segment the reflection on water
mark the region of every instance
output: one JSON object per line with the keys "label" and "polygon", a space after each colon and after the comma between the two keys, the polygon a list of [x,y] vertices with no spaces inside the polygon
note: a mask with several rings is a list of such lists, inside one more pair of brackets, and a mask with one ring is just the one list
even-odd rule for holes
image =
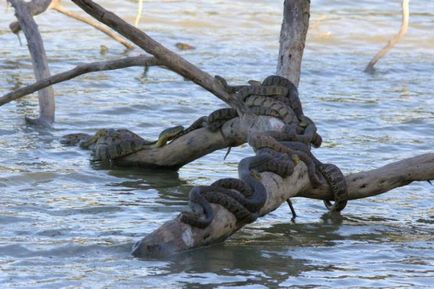
{"label": "reflection on water", "polygon": [[[55,87],[57,98],[57,121],[54,130],[36,130],[25,125],[23,116],[38,113],[36,97],[28,97],[0,108],[0,283],[2,288],[150,288],[287,287],[430,287],[434,273],[434,206],[430,199],[434,190],[428,183],[416,183],[381,196],[351,202],[342,216],[326,214],[321,201],[295,199],[294,204],[299,216],[292,224],[289,209],[285,206],[241,230],[225,243],[180,254],[167,260],[141,260],[130,257],[130,245],[186,208],[189,189],[196,184],[207,184],[219,178],[237,176],[237,162],[251,152],[247,146],[233,149],[227,160],[223,162],[224,151],[218,151],[184,167],[178,172],[106,167],[90,162],[88,152],[72,147],[64,147],[58,142],[62,135],[79,131],[89,133],[103,127],[128,128],[149,139],[155,139],[163,128],[176,125],[187,125],[200,116],[223,106],[221,102],[191,83],[168,71],[153,67],[145,74],[140,68],[86,75]],[[314,119],[325,141],[323,147],[315,152],[321,160],[335,162],[347,173],[376,167],[402,158],[433,151],[434,101],[432,95],[434,63],[433,2],[410,2],[412,14],[408,36],[378,64],[376,73],[368,75],[362,71],[369,60],[400,27],[400,1],[382,2],[367,0],[357,2],[321,0],[313,2],[310,30],[305,54],[300,92],[306,113]],[[282,1],[146,1],[140,28],[173,49],[178,41],[196,46],[194,51],[181,51],[182,55],[210,73],[223,75],[234,83],[241,83],[247,79],[261,79],[275,71]],[[112,59],[125,55],[123,47],[81,24],[50,11],[36,18],[44,36],[52,73],[63,71],[83,62]],[[26,46],[20,47],[15,36],[6,31],[8,23],[14,19],[10,10],[0,13],[0,94],[31,82],[33,74]],[[135,16],[135,1],[120,2],[107,0],[101,2],[132,22]],[[107,55],[99,55],[100,44],[109,47]]]}

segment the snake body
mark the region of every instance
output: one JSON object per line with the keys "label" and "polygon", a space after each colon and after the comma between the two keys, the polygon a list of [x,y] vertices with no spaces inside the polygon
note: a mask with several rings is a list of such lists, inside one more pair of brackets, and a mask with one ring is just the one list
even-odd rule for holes
{"label": "snake body", "polygon": [[208,121],[207,125],[208,129],[214,132],[219,130],[223,125],[227,121],[232,119],[238,117],[238,114],[236,110],[231,108],[223,108],[215,111],[211,113],[208,117]]}
{"label": "snake body", "polygon": [[318,167],[320,171],[326,180],[334,196],[334,204],[327,200],[324,201],[325,206],[331,211],[336,211],[338,212],[343,210],[346,206],[348,199],[348,190],[346,181],[344,176],[340,169],[336,166],[332,164],[322,164]]}

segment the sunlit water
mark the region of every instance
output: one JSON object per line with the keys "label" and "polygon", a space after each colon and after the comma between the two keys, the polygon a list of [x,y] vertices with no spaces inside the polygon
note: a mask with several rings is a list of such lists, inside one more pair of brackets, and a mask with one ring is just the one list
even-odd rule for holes
{"label": "sunlit water", "polygon": [[[145,78],[140,68],[92,74],[55,86],[57,107],[55,128],[49,131],[37,130],[25,125],[23,116],[38,113],[35,95],[0,107],[0,288],[150,288],[247,287],[251,288],[282,287],[432,287],[434,278],[434,189],[426,182],[413,184],[380,196],[351,202],[340,218],[330,219],[320,201],[301,199],[293,200],[299,216],[293,225],[286,205],[248,226],[222,244],[181,254],[167,260],[141,260],[129,255],[132,244],[186,208],[188,191],[193,185],[208,184],[221,177],[236,176],[237,161],[251,153],[247,146],[234,149],[227,160],[223,161],[224,151],[218,151],[171,173],[132,169],[110,169],[94,166],[89,161],[89,154],[74,147],[64,147],[59,142],[60,136],[73,132],[91,132],[104,127],[126,127],[149,139],[154,139],[163,128],[175,125],[187,125],[200,116],[223,106],[215,97],[171,72],[153,67]],[[336,163],[347,173],[370,169],[407,157],[433,151],[434,127],[434,1],[411,1],[410,29],[404,41],[379,63],[375,75],[363,74],[364,65],[400,26],[400,1],[312,1],[311,25],[305,54],[300,92],[306,113],[314,119],[325,142],[315,153],[321,160]],[[233,83],[241,83],[249,79],[262,79],[275,71],[282,1],[225,1],[145,1],[141,28],[170,48],[178,41],[189,43],[197,48],[182,55],[208,72],[225,76]],[[51,11],[37,18],[44,39],[52,72],[61,72],[79,63],[118,58],[124,55],[123,47],[94,30]],[[13,20],[13,11],[2,6],[0,16],[0,95],[32,81],[33,75],[27,49],[8,30],[8,23]],[[113,9],[130,22],[134,20],[136,3],[127,1],[99,1],[104,5]],[[101,43],[109,47],[109,53],[103,57],[98,53]]]}

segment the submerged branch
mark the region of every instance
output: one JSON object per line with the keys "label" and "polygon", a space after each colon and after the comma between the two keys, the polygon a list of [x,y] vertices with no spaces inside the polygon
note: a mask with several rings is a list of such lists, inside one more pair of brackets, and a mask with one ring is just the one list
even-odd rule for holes
{"label": "submerged branch", "polygon": [[409,20],[409,0],[402,0],[402,20],[400,29],[398,34],[393,37],[387,44],[384,48],[377,53],[369,63],[365,69],[365,72],[373,72],[374,70],[374,65],[392,49],[405,35],[407,33]]}
{"label": "submerged branch", "polygon": [[40,80],[28,86],[23,87],[8,93],[1,97],[0,98],[0,106],[34,92],[45,88],[57,83],[65,81],[87,73],[99,71],[122,69],[123,68],[135,66],[152,66],[159,65],[158,60],[153,57],[145,56],[137,56],[135,57],[128,57],[116,60],[96,62],[79,65],[72,69]]}

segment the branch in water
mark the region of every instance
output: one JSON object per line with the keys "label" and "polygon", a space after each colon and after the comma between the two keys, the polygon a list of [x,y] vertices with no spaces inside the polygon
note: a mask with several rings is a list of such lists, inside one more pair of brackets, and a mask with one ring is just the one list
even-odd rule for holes
{"label": "branch in water", "polygon": [[404,36],[407,33],[409,20],[409,0],[402,0],[402,20],[400,29],[399,33],[392,38],[383,49],[378,52],[369,63],[365,69],[365,73],[366,72],[372,73],[374,70],[374,65],[392,49]]}
{"label": "branch in water", "polygon": [[140,66],[142,67],[160,65],[159,61],[153,57],[143,56],[137,56],[135,57],[128,57],[116,60],[96,62],[79,65],[74,68],[74,69],[57,74],[47,78],[42,79],[28,86],[20,88],[14,91],[8,93],[0,98],[0,106],[34,92],[45,88],[57,83],[65,81],[87,73],[99,71],[112,70],[120,69],[133,66]]}

